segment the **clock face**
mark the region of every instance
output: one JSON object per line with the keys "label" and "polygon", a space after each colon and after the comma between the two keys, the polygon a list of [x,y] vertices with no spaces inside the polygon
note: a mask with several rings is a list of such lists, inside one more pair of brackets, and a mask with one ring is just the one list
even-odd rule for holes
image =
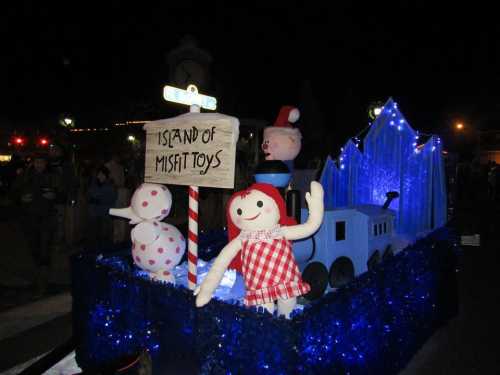
{"label": "clock face", "polygon": [[194,84],[198,86],[202,86],[205,82],[205,71],[202,65],[197,62],[193,60],[182,60],[176,67],[174,71],[174,80],[177,86],[181,88],[186,88],[190,84]]}

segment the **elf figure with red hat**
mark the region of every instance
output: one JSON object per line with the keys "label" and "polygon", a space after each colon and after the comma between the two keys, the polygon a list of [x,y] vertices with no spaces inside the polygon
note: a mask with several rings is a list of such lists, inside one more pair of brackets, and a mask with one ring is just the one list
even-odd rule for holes
{"label": "elf figure with red hat", "polygon": [[276,120],[273,126],[264,128],[262,148],[266,160],[280,160],[286,162],[295,159],[301,148],[301,139],[302,137],[300,131],[292,125],[297,122],[300,116],[300,113],[298,109],[292,106],[286,106],[282,107]]}
{"label": "elf figure with red hat", "polygon": [[200,286],[195,290],[196,306],[201,307],[210,301],[215,290],[220,283],[226,270],[234,258],[241,257],[241,270],[244,279],[246,292],[244,302],[248,306],[262,306],[272,313],[277,309],[279,314],[288,318],[296,305],[296,297],[305,294],[310,290],[310,286],[303,281],[291,248],[291,241],[308,237],[318,230],[323,220],[323,190],[320,183],[312,181],[309,193],[305,196],[309,209],[309,215],[306,223],[295,225],[294,219],[287,216],[285,202],[279,191],[273,185],[262,183],[255,183],[245,190],[237,192],[230,198],[227,209],[228,229],[230,242],[224,247]]}

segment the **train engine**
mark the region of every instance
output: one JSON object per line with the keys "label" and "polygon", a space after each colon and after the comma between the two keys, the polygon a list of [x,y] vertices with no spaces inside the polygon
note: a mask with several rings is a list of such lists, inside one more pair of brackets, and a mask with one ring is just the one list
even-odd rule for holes
{"label": "train engine", "polygon": [[[395,211],[388,209],[390,199],[396,198],[397,193],[391,192],[385,206],[369,205],[364,205],[326,210],[323,223],[318,231],[312,238],[294,242],[294,254],[301,270],[303,278],[311,285],[312,291],[305,297],[310,300],[320,298],[328,288],[337,288],[349,282],[355,277],[363,273],[388,257],[393,255],[393,240]],[[306,221],[308,213],[306,209],[301,209],[301,219]]]}

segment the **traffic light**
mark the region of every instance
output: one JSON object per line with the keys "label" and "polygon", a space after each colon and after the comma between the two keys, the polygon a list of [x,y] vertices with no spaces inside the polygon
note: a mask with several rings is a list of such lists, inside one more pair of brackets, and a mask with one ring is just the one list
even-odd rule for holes
{"label": "traffic light", "polygon": [[21,147],[26,145],[26,138],[22,136],[16,135],[12,137],[11,142],[14,146]]}
{"label": "traffic light", "polygon": [[37,142],[38,145],[42,147],[46,147],[49,146],[50,143],[47,137],[40,137]]}

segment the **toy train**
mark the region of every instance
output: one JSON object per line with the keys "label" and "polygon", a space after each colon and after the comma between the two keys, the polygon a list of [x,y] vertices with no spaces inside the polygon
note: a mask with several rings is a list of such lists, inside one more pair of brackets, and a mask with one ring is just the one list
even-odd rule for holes
{"label": "toy train", "polygon": [[[390,201],[396,197],[397,193],[391,192],[384,206],[366,205],[334,209],[325,211],[324,220],[320,228],[312,238],[294,242],[293,250],[304,280],[311,284],[311,292],[304,297],[310,300],[320,298],[327,288],[336,288],[346,284],[354,278],[372,268],[380,262],[393,255],[394,221],[396,213],[388,208]],[[308,213],[307,209],[301,209],[301,221],[306,220]]]}
{"label": "toy train", "polygon": [[[388,192],[386,201],[383,206],[371,205],[367,204],[350,207],[325,210],[324,219],[320,229],[310,238],[293,242],[293,252],[302,273],[302,278],[311,285],[311,291],[304,297],[309,300],[319,299],[328,288],[337,288],[348,283],[355,277],[363,273],[388,257],[393,256],[394,226],[395,212],[389,209],[390,202],[400,195],[396,192]],[[298,222],[303,222],[307,220],[308,212],[306,208],[300,208],[301,195],[298,190],[288,190],[285,195],[284,187],[288,185],[291,175],[285,164],[279,161],[265,161],[256,168],[255,181],[273,184],[284,194],[287,205],[287,215],[295,217]]]}

